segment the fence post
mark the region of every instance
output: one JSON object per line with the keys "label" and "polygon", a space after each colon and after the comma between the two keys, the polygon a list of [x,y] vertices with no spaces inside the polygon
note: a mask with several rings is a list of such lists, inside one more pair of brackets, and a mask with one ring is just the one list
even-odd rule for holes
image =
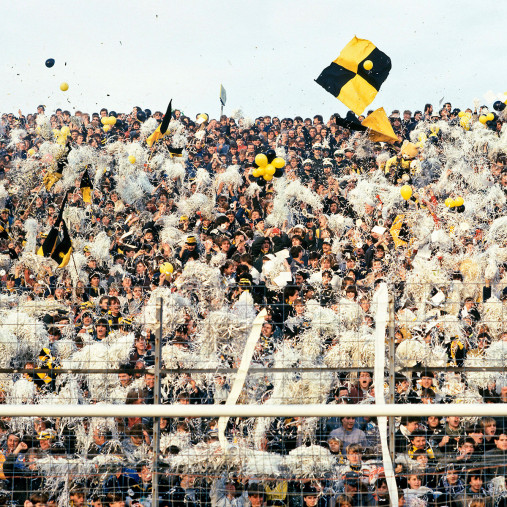
{"label": "fence post", "polygon": [[[389,318],[388,322],[388,350],[389,372],[389,389],[388,404],[394,404],[395,400],[395,311],[394,296],[392,292],[389,298],[388,317]],[[391,416],[388,418],[389,434],[389,450],[393,464],[395,459],[395,417]]]}
{"label": "fence post", "polygon": [[[154,395],[154,404],[158,406],[161,402],[161,380],[160,376],[161,364],[161,342],[163,334],[163,298],[157,300],[156,312],[157,328],[154,333],[155,337],[155,361],[154,366],[155,372]],[[153,465],[152,488],[152,505],[156,507],[159,503],[159,468],[160,446],[160,418],[155,416],[153,428]]]}

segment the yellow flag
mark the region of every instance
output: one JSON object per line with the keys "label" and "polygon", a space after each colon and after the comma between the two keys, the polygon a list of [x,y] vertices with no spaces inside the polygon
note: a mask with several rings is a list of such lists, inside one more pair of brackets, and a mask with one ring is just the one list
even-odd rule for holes
{"label": "yellow flag", "polygon": [[361,124],[369,129],[367,133],[369,138],[374,142],[384,142],[393,143],[399,141],[384,110],[382,107],[369,114]]}

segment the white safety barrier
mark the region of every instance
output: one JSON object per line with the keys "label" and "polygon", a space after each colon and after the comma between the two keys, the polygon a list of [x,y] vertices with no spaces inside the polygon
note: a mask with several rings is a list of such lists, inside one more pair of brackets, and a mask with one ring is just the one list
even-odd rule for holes
{"label": "white safety barrier", "polygon": [[[385,406],[384,381],[384,373],[386,354],[386,330],[388,318],[388,307],[389,301],[387,283],[381,283],[378,287],[373,298],[374,307],[376,311],[375,316],[375,358],[374,379],[375,401],[377,406]],[[391,457],[389,450],[387,417],[384,416],[377,419],[381,443],[382,455],[384,471],[389,492],[390,501],[392,506],[398,505],[398,493],[395,474]]]}
{"label": "white safety barrier", "polygon": [[4,417],[191,417],[215,418],[220,417],[381,417],[415,416],[424,417],[432,416],[441,417],[452,416],[475,417],[487,416],[496,417],[507,417],[507,404],[392,404],[380,405],[368,404],[346,405],[297,404],[293,405],[178,405],[128,405],[106,404],[80,405],[7,405],[0,405],[0,414]]}

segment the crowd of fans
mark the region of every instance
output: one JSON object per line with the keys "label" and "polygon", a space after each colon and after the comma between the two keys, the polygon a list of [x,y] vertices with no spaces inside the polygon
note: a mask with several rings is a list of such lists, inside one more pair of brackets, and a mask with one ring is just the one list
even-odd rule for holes
{"label": "crowd of fans", "polygon": [[[61,111],[48,115],[41,104],[35,114],[2,114],[0,126],[0,342],[3,367],[14,371],[0,375],[1,403],[154,403],[155,335],[161,334],[163,366],[183,371],[163,374],[161,403],[217,404],[226,402],[235,376],[231,373],[194,374],[191,369],[212,365],[225,369],[237,367],[252,318],[262,309],[268,310],[251,366],[264,371],[249,378],[238,403],[301,402],[344,404],[371,403],[374,399],[371,348],[376,316],[372,298],[379,284],[386,281],[395,300],[395,340],[397,348],[396,403],[507,403],[507,379],[504,374],[507,334],[502,326],[506,293],[504,243],[497,240],[506,204],[507,180],[505,119],[501,113],[485,124],[478,119],[486,107],[470,109],[466,124],[448,102],[437,113],[428,103],[422,111],[393,111],[390,118],[398,143],[370,143],[366,133],[354,131],[354,118],[283,118],[264,116],[251,120],[239,114],[214,120],[200,114],[195,120],[175,109],[168,134],[150,148],[144,142],[164,116],[135,106],[131,113]],[[152,500],[153,418],[15,419],[0,416],[0,505],[182,506],[190,503],[215,507],[318,507],[390,505],[378,427],[374,418],[273,418],[264,426],[253,419],[230,419],[225,432],[228,446],[238,448],[235,459],[250,450],[266,468],[214,463],[222,448],[216,419],[161,419],[161,458],[158,466],[159,500]],[[477,506],[506,505],[507,428],[504,418],[408,417],[396,420],[394,463],[401,505]],[[36,254],[57,220],[67,194],[64,212],[74,250],[66,267]],[[256,155],[273,150],[286,161],[283,178],[253,178]],[[310,458],[318,447],[314,462],[322,461],[320,473],[298,472],[287,463]],[[62,367],[100,368],[101,363],[115,373],[58,373]],[[84,202],[80,182],[84,169],[92,176],[91,203]],[[166,304],[162,329],[150,319],[159,296]],[[331,367],[329,375],[298,373],[297,367]],[[466,366],[496,366],[492,373],[468,373]],[[60,178],[48,186],[45,179],[61,160]],[[406,202],[399,196],[400,186],[409,184],[414,192]],[[139,195],[126,188],[139,186],[140,174],[147,179]],[[276,377],[268,370],[281,366],[291,370]],[[113,117],[117,120],[106,130],[100,119]],[[443,201],[463,197],[455,206]],[[416,154],[406,154],[407,141]]]}

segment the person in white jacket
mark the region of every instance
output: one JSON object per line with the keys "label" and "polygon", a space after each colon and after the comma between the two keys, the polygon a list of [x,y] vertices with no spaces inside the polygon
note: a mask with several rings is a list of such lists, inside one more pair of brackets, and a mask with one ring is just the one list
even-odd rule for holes
{"label": "person in white jacket", "polygon": [[248,507],[249,502],[245,495],[238,494],[234,481],[226,481],[225,477],[214,480],[211,487],[210,498],[212,507]]}

